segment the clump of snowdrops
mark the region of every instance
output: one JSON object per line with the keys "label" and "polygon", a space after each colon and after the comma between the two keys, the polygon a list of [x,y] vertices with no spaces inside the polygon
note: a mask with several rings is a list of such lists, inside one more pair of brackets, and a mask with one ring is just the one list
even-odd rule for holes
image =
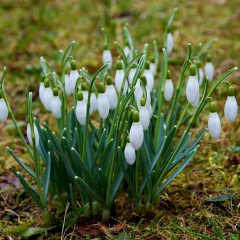
{"label": "clump of snowdrops", "polygon": [[[174,42],[170,29],[176,8],[168,19],[163,47],[160,55],[156,40],[153,44],[153,51],[149,51],[149,45],[145,44],[143,50],[136,49],[132,38],[127,28],[123,29],[124,37],[123,44],[114,43],[119,53],[118,59],[114,62],[109,46],[108,39],[103,28],[104,39],[103,66],[91,77],[86,68],[78,68],[78,64],[73,55],[74,41],[69,45],[66,50],[61,52],[62,56],[61,72],[57,74],[44,58],[40,58],[42,73],[39,91],[39,97],[43,105],[56,119],[58,129],[55,133],[50,129],[47,123],[41,123],[33,116],[32,101],[32,92],[28,96],[28,110],[27,141],[21,132],[11,109],[4,90],[4,77],[7,69],[4,68],[1,84],[0,99],[0,120],[5,122],[9,114],[12,119],[25,147],[34,164],[34,169],[29,168],[9,147],[9,152],[22,168],[36,182],[36,186],[32,186],[23,176],[21,172],[12,169],[13,173],[18,177],[24,188],[43,212],[43,217],[46,224],[58,223],[57,215],[63,213],[66,207],[70,204],[66,218],[66,225],[72,224],[80,217],[88,217],[102,212],[103,221],[108,221],[111,213],[115,210],[115,200],[124,180],[127,184],[127,190],[130,201],[135,201],[136,211],[151,211],[152,206],[158,207],[160,194],[188,164],[195,154],[199,146],[199,142],[206,132],[207,128],[201,130],[195,138],[191,138],[191,130],[206,104],[210,106],[208,129],[214,140],[220,137],[221,125],[214,102],[211,96],[220,83],[224,81],[228,75],[236,71],[236,67],[229,70],[216,79],[214,77],[214,68],[209,55],[203,69],[205,53],[216,39],[211,40],[203,46],[199,44],[193,50],[190,42],[187,46],[187,52],[178,80],[172,81],[168,58],[172,51]],[[236,118],[238,110],[233,88],[228,81],[228,96],[224,110],[227,120],[231,122]],[[56,214],[50,213],[48,204],[51,198],[57,210]]]}

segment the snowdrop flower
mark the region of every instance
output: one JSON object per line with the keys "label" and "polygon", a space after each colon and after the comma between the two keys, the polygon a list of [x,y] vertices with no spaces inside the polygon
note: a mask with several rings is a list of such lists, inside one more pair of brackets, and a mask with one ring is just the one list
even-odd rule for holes
{"label": "snowdrop flower", "polygon": [[150,62],[148,61],[146,61],[145,67],[145,71],[144,69],[143,76],[144,74],[147,80],[147,87],[149,90],[149,92],[151,92],[153,88],[154,84],[154,77],[152,71],[150,69]]}
{"label": "snowdrop flower", "polygon": [[0,121],[5,122],[7,119],[8,115],[8,111],[7,106],[2,96],[2,92],[0,90]]}
{"label": "snowdrop flower", "polygon": [[164,96],[166,101],[170,101],[173,95],[174,88],[173,85],[171,78],[171,74],[169,70],[167,72],[166,82],[165,83]]}
{"label": "snowdrop flower", "polygon": [[81,85],[81,91],[83,95],[83,99],[87,105],[88,99],[88,93],[89,95],[88,91],[88,87],[86,82],[83,82]]}
{"label": "snowdrop flower", "polygon": [[217,140],[220,136],[221,128],[221,124],[220,119],[216,111],[216,104],[213,102],[211,102],[210,107],[210,111],[211,111],[209,116],[208,123],[208,128],[210,135],[215,139],[213,140]]}
{"label": "snowdrop flower", "polygon": [[152,57],[150,61],[150,70],[152,73],[154,77],[156,74],[156,66],[154,57]]}
{"label": "snowdrop flower", "polygon": [[132,146],[135,150],[137,150],[142,146],[143,140],[144,135],[142,126],[140,120],[139,112],[137,111],[133,111],[132,115],[132,119],[133,121],[132,125],[130,129],[130,135],[129,133],[130,142]]}
{"label": "snowdrop flower", "polygon": [[132,86],[133,81],[137,68],[137,64],[134,64],[129,73],[128,78],[129,84],[131,88]]}
{"label": "snowdrop flower", "polygon": [[107,43],[105,43],[104,46],[104,50],[102,56],[102,60],[104,65],[108,62],[109,62],[108,69],[109,71],[112,67],[112,61],[113,63],[111,51],[109,49]]}
{"label": "snowdrop flower", "polygon": [[201,65],[202,65],[200,61],[198,59],[196,63],[198,72],[197,71],[198,74],[197,75],[199,83],[199,86],[201,86],[203,82],[204,77],[204,73],[202,68]]}
{"label": "snowdrop flower", "polygon": [[207,57],[207,61],[204,68],[205,75],[210,83],[213,79],[214,73],[214,67],[211,61],[211,57],[209,54]]}
{"label": "snowdrop flower", "polygon": [[98,111],[100,115],[100,117],[104,120],[106,119],[109,113],[109,103],[108,98],[105,91],[103,83],[102,82],[98,84],[98,92],[99,92],[97,100],[97,105]]}
{"label": "snowdrop flower", "polygon": [[60,99],[58,95],[58,90],[59,89],[55,88],[53,90],[53,96],[51,102],[51,110],[53,114],[57,119],[61,118],[61,106],[62,104]]}
{"label": "snowdrop flower", "polygon": [[[31,145],[33,146],[33,142],[31,130],[30,124],[28,122],[27,127],[27,137],[30,144]],[[39,135],[38,130],[35,124],[33,124],[34,133],[36,146],[37,148],[39,145]]]}
{"label": "snowdrop flower", "polygon": [[150,115],[148,110],[146,106],[146,99],[144,98],[142,98],[140,102],[141,105],[139,109],[140,122],[142,126],[143,130],[146,130],[148,127],[150,123]]}
{"label": "snowdrop flower", "polygon": [[172,51],[173,50],[174,42],[172,34],[169,32],[168,31],[166,38],[166,49],[168,54],[170,54]]}
{"label": "snowdrop flower", "polygon": [[83,93],[80,91],[78,91],[77,98],[76,112],[76,116],[78,121],[81,125],[85,125],[86,121],[86,118],[87,106],[83,98]]}
{"label": "snowdrop flower", "polygon": [[51,90],[49,79],[47,78],[45,78],[44,83],[44,87],[42,94],[42,100],[40,99],[45,108],[49,111],[51,111],[51,101],[53,97],[52,88]]}
{"label": "snowdrop flower", "polygon": [[78,78],[79,78],[79,74],[77,68],[76,69],[76,64],[75,60],[70,61],[71,69],[69,76],[67,75],[65,75],[65,90],[67,95],[69,95],[73,93],[74,93],[76,83]]}
{"label": "snowdrop flower", "polygon": [[124,49],[124,53],[126,57],[128,62],[131,62],[132,58],[133,60],[133,55],[131,50],[127,41],[125,41],[125,45],[123,51]]}
{"label": "snowdrop flower", "polygon": [[117,102],[117,94],[115,89],[112,83],[112,78],[109,76],[107,76],[106,81],[107,86],[106,87],[106,94],[109,102],[109,106],[111,110],[114,110],[116,108]]}
{"label": "snowdrop flower", "polygon": [[130,143],[130,140],[128,136],[127,141],[124,151],[124,155],[126,160],[129,165],[133,165],[135,163],[136,157],[135,150]]}
{"label": "snowdrop flower", "polygon": [[199,96],[199,84],[196,75],[196,66],[192,64],[189,68],[189,76],[186,89],[186,95],[188,100],[190,104],[195,104]]}
{"label": "snowdrop flower", "polygon": [[44,83],[45,77],[43,74],[41,77],[41,82],[39,88],[39,96],[41,103],[42,101],[44,89]]}
{"label": "snowdrop flower", "polygon": [[[123,69],[122,62],[123,61],[119,60],[117,62],[116,68],[117,67],[116,73],[115,76],[115,85],[118,92],[120,93],[124,78],[124,73]],[[126,79],[123,92],[124,96],[125,95],[127,91],[128,87],[128,84]]]}
{"label": "snowdrop flower", "polygon": [[97,98],[95,93],[94,90],[91,94],[90,99],[90,106],[89,113],[91,114],[97,110]]}
{"label": "snowdrop flower", "polygon": [[224,109],[224,113],[226,118],[229,122],[233,122],[236,119],[238,111],[238,105],[236,99],[234,95],[234,89],[233,87],[229,87],[228,90],[228,95],[225,105]]}

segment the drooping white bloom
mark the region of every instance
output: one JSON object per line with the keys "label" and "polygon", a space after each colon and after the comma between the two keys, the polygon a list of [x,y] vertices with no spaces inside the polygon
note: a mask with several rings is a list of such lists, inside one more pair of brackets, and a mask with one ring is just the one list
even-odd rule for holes
{"label": "drooping white bloom", "polygon": [[156,64],[154,62],[150,62],[150,70],[152,73],[154,77],[156,73]]}
{"label": "drooping white bloom", "polygon": [[51,110],[53,114],[57,119],[61,118],[61,106],[62,104],[60,99],[59,96],[53,96],[52,100],[51,101]]}
{"label": "drooping white bloom", "polygon": [[212,81],[213,80],[214,72],[214,67],[211,61],[211,58],[209,54],[207,57],[207,61],[204,67],[205,76],[207,77],[208,81]]}
{"label": "drooping white bloom", "polygon": [[145,69],[143,74],[146,76],[147,80],[147,87],[150,93],[153,89],[154,83],[154,78],[153,74],[150,69]]}
{"label": "drooping white bloom", "polygon": [[193,107],[197,107],[199,103],[200,99],[199,93],[198,91],[198,96],[195,102],[191,104]]}
{"label": "drooping white bloom", "polygon": [[[121,90],[121,89],[123,82],[124,78],[124,74],[125,74],[123,69],[122,68],[122,63],[119,59],[117,63],[117,68],[114,81],[115,83],[116,88],[119,93]],[[125,95],[127,91],[128,87],[128,84],[126,79],[123,92],[124,96]]]}
{"label": "drooping white bloom", "polygon": [[44,87],[43,93],[42,96],[42,102],[45,108],[49,111],[51,111],[51,101],[53,97],[53,95],[51,87],[50,86],[48,87]]}
{"label": "drooping white bloom", "polygon": [[128,78],[128,79],[130,87],[132,87],[132,83],[137,69],[134,65],[133,69],[132,67],[129,73]]}
{"label": "drooping white bloom", "polygon": [[117,104],[117,94],[115,89],[113,85],[107,85],[106,88],[106,94],[109,101],[109,106],[111,110],[115,109]]}
{"label": "drooping white bloom", "polygon": [[65,91],[67,95],[71,95],[72,91],[71,86],[70,79],[68,74],[65,74]]}
{"label": "drooping white bloom", "polygon": [[97,98],[95,92],[92,92],[90,98],[90,106],[89,113],[91,114],[97,110]]}
{"label": "drooping white bloom", "polygon": [[168,34],[167,32],[166,47],[167,53],[170,54],[172,52],[174,44],[174,42],[172,34],[169,32]]}
{"label": "drooping white bloom", "polygon": [[43,97],[44,87],[44,82],[41,82],[39,88],[39,97],[41,102],[44,102],[42,101]]}
{"label": "drooping white bloom", "polygon": [[0,121],[5,122],[7,119],[8,115],[8,111],[7,106],[3,98],[0,98]]}
{"label": "drooping white bloom", "polygon": [[[33,141],[32,137],[30,124],[28,122],[27,129],[27,137],[30,144],[31,145],[33,146]],[[36,147],[40,146],[39,145],[39,135],[38,130],[35,124],[33,125],[34,131],[34,132]]]}
{"label": "drooping white bloom", "polygon": [[208,128],[210,135],[215,139],[213,140],[217,140],[220,136],[221,128],[221,124],[220,119],[217,113],[218,112],[211,112],[209,116],[208,123]]}
{"label": "drooping white bloom", "polygon": [[198,69],[199,73],[199,86],[201,86],[203,82],[204,77],[204,73],[202,68],[200,68]]}
{"label": "drooping white bloom", "polygon": [[100,93],[98,94],[97,103],[98,112],[99,112],[101,118],[104,120],[106,119],[109,113],[109,103],[106,93],[104,92],[105,93]]}
{"label": "drooping white bloom", "polygon": [[174,87],[171,79],[166,79],[164,92],[164,96],[166,101],[170,101],[173,95],[173,93]]}
{"label": "drooping white bloom", "polygon": [[133,121],[132,125],[130,129],[130,135],[129,133],[130,142],[132,146],[135,150],[137,150],[142,146],[144,134],[143,132],[143,128],[140,121],[140,117],[138,112],[136,111],[134,111],[132,117],[133,115]]}
{"label": "drooping white bloom", "polygon": [[135,163],[136,157],[135,150],[129,142],[128,142],[125,147],[124,151],[124,155],[126,160],[129,165],[131,165]]}
{"label": "drooping white bloom", "polygon": [[238,111],[238,106],[235,96],[228,96],[224,107],[224,113],[226,118],[229,122],[233,122],[236,119]]}
{"label": "drooping white bloom", "polygon": [[132,58],[133,60],[133,55],[131,49],[130,50],[129,46],[126,45],[123,50],[124,50],[124,53],[126,57],[128,62],[131,62]]}
{"label": "drooping white bloom", "polygon": [[86,121],[86,116],[87,106],[84,100],[79,100],[77,101],[76,110],[76,116],[78,121],[81,125],[85,125]]}
{"label": "drooping white bloom", "polygon": [[75,87],[77,80],[79,77],[79,75],[78,70],[71,70],[68,79],[69,77],[69,84],[70,94],[74,93]]}
{"label": "drooping white bloom", "polygon": [[107,64],[105,63],[109,62],[108,69],[110,70],[112,67],[112,63],[113,59],[112,61],[112,55],[110,50],[109,49],[105,49],[103,52],[102,57],[103,64]]}
{"label": "drooping white bloom", "polygon": [[186,90],[186,95],[188,100],[190,104],[194,104],[197,100],[199,96],[199,83],[196,76],[196,67],[195,65],[191,65],[189,69],[190,71],[190,75],[188,79]]}
{"label": "drooping white bloom", "polygon": [[142,104],[139,109],[140,122],[142,126],[143,130],[146,130],[148,127],[150,123],[150,116],[149,111],[146,106],[147,105],[142,106]]}

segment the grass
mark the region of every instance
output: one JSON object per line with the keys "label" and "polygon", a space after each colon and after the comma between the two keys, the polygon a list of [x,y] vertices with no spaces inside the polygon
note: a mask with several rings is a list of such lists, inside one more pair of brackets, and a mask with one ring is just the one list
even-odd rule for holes
{"label": "grass", "polygon": [[[156,39],[161,47],[163,42],[164,27],[168,16],[175,6],[179,8],[172,26],[175,43],[172,58],[184,59],[186,48],[188,42],[195,46],[200,42],[205,43],[215,36],[219,39],[210,50],[215,67],[217,75],[234,66],[240,66],[239,52],[240,48],[238,23],[240,19],[238,0],[226,1],[217,0],[191,1],[159,1],[155,0],[147,1],[120,1],[116,4],[112,1],[83,0],[59,1],[34,1],[23,0],[18,2],[2,0],[0,10],[1,19],[0,26],[1,35],[0,40],[0,67],[7,66],[6,90],[17,119],[25,132],[26,123],[27,93],[30,90],[34,92],[34,113],[40,120],[55,123],[43,111],[38,99],[37,92],[40,81],[39,76],[40,70],[39,57],[43,56],[52,64],[56,64],[59,57],[58,50],[67,46],[72,40],[76,40],[75,57],[80,67],[86,67],[92,74],[102,65],[101,56],[103,48],[103,38],[101,32],[101,27],[105,27],[110,37],[110,45],[116,60],[117,52],[113,45],[115,40],[121,43],[122,26],[127,22],[137,48],[142,48],[147,41],[152,49],[152,41]],[[152,213],[148,215],[134,213],[131,204],[127,203],[122,192],[117,199],[117,211],[112,223],[124,222],[124,228],[117,234],[103,235],[117,239],[238,239],[240,224],[239,195],[240,171],[238,166],[240,162],[240,153],[238,148],[240,144],[240,122],[239,117],[232,125],[222,119],[223,126],[221,139],[215,142],[206,134],[197,155],[184,171],[167,189],[161,196],[160,209],[153,209]],[[0,222],[0,235],[13,235],[15,227],[24,225],[30,227],[36,227],[41,225],[41,221],[39,211],[22,189],[10,186],[6,188],[1,185]],[[11,145],[24,158],[25,151],[22,147],[9,119],[6,124],[0,123],[0,183],[13,183],[13,181],[3,177],[9,176],[9,167],[15,164],[4,148]],[[98,218],[77,223],[75,230],[72,226],[65,235],[67,239],[80,239],[80,233],[76,231],[80,225],[97,224]],[[38,235],[38,239],[58,239],[61,235],[61,227]],[[218,101],[218,108],[222,110],[226,95],[225,85],[221,85],[215,97]],[[238,104],[240,100],[239,70],[229,79],[236,90]],[[207,201],[207,199],[231,193],[237,194],[230,199],[223,201]],[[180,66],[177,62],[171,65],[172,79],[178,79]],[[201,116],[194,131],[207,124],[208,110],[206,114]]]}

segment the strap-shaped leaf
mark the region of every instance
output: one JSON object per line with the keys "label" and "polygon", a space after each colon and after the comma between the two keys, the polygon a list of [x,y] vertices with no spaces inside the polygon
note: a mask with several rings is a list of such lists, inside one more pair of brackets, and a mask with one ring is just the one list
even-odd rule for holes
{"label": "strap-shaped leaf", "polygon": [[180,165],[167,179],[159,188],[157,188],[156,192],[153,193],[153,201],[161,191],[173,181],[176,177],[187,165],[193,157],[195,155],[197,146],[196,148],[189,153],[184,160]]}
{"label": "strap-shaped leaf", "polygon": [[75,41],[72,41],[65,51],[62,59],[62,66],[65,67],[67,62],[68,57],[70,56],[72,51],[75,44]]}
{"label": "strap-shaped leaf", "polygon": [[115,41],[114,43],[118,51],[118,52],[122,59],[124,63],[124,67],[125,67],[129,64],[127,64],[127,59],[124,52],[122,48],[119,44],[119,43]]}
{"label": "strap-shaped leaf", "polygon": [[107,190],[106,186],[108,185],[108,180],[105,174],[101,168],[99,168],[98,171],[98,179],[100,184],[102,188],[103,193],[104,197],[106,194],[106,190]]}
{"label": "strap-shaped leaf", "polygon": [[44,205],[48,204],[47,203],[47,199],[49,184],[51,169],[51,155],[49,151],[48,153],[48,158],[46,164],[44,176],[43,195],[43,197]]}
{"label": "strap-shaped leaf", "polygon": [[107,136],[107,132],[106,129],[103,129],[102,133],[98,146],[97,150],[95,154],[94,162],[96,162],[99,156],[99,153],[104,151],[102,150],[104,149],[102,149],[104,145],[104,144],[106,141]]}
{"label": "strap-shaped leaf", "polygon": [[133,51],[135,49],[133,40],[131,35],[127,27],[125,25],[124,30],[124,32],[128,42],[131,50]]}
{"label": "strap-shaped leaf", "polygon": [[94,199],[101,204],[102,207],[107,208],[106,204],[103,198],[100,197],[95,191],[91,189],[89,185],[87,183],[77,176],[75,178],[75,183],[80,186],[79,187],[84,189],[89,195],[92,199]]}

